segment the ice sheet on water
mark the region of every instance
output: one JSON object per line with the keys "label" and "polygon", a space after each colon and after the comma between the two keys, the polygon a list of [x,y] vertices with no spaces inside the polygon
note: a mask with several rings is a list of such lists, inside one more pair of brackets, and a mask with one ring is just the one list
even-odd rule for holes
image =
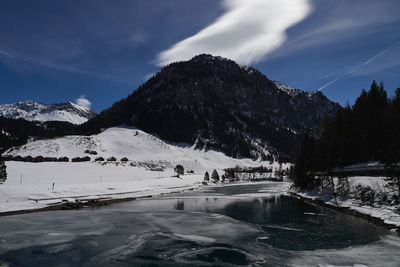
{"label": "ice sheet on water", "polygon": [[355,246],[344,249],[317,250],[313,251],[305,251],[296,253],[294,257],[288,262],[289,266],[346,266],[381,266],[384,262],[384,266],[391,267],[400,266],[400,238],[391,235],[382,237],[382,239],[374,243],[360,246]]}
{"label": "ice sheet on water", "polygon": [[216,240],[213,238],[204,236],[190,235],[175,234],[173,235],[184,240],[187,240],[200,243],[214,243]]}
{"label": "ice sheet on water", "polygon": [[324,214],[316,213],[308,212],[304,212],[304,215],[308,215],[319,216],[326,216]]}
{"label": "ice sheet on water", "polygon": [[299,229],[295,228],[287,227],[276,225],[264,225],[266,226],[262,226],[266,228],[276,229],[290,231],[295,231],[300,232],[304,231],[303,229]]}
{"label": "ice sheet on water", "polygon": [[61,253],[73,250],[74,249],[74,245],[70,244],[60,244],[62,245],[58,245],[50,247],[47,249],[47,253],[55,255]]}

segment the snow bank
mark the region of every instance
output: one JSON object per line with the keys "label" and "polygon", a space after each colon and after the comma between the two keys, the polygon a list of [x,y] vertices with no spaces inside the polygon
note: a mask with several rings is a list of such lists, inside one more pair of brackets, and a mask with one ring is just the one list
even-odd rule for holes
{"label": "snow bank", "polygon": [[143,167],[131,167],[129,164],[123,165],[108,164],[104,166],[98,163],[35,163],[7,162],[8,178],[4,184],[0,185],[0,212],[30,209],[36,209],[59,203],[63,200],[73,202],[76,200],[99,199],[110,199],[136,197],[166,193],[197,187],[202,179],[202,175],[198,174],[190,175],[185,175],[180,178],[172,177],[174,174],[172,169],[167,169],[163,172],[156,172],[147,170]]}
{"label": "snow bank", "polygon": [[[356,176],[358,177],[349,177],[345,180],[336,178],[333,179],[334,183],[334,189],[331,185],[325,184],[325,190],[318,189],[311,191],[302,191],[292,187],[291,191],[305,198],[322,200],[327,204],[334,206],[347,208],[372,217],[382,219],[383,223],[400,227],[400,205],[395,201],[397,193],[396,189],[390,186],[384,177]],[[345,181],[347,185],[343,187],[343,181]]]}

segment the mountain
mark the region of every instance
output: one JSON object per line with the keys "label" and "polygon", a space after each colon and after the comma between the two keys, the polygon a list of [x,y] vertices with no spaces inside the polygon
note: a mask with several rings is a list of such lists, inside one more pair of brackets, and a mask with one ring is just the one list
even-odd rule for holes
{"label": "mountain", "polygon": [[276,87],[292,97],[289,101],[291,105],[291,107],[295,112],[297,119],[303,127],[300,131],[309,133],[313,135],[318,135],[321,129],[321,120],[327,115],[333,116],[340,107],[338,104],[331,101],[319,91],[315,92],[309,92],[299,89],[291,87],[281,82],[273,81]]}
{"label": "mountain", "polygon": [[94,111],[77,105],[70,102],[65,103],[47,104],[43,104],[29,101],[12,104],[0,104],[0,152],[10,147],[25,144],[29,138],[48,138],[66,134],[73,131],[76,124],[80,124],[85,122],[96,115]]}
{"label": "mountain", "polygon": [[71,102],[51,104],[43,104],[30,101],[25,102],[20,102],[13,104],[0,104],[0,116],[13,119],[24,119],[30,121],[38,121],[42,122],[53,121],[59,121],[68,122],[74,124],[81,124],[85,122],[97,114],[89,108],[82,107]]}
{"label": "mountain", "polygon": [[299,90],[294,94],[273,82],[260,72],[252,67],[243,67],[228,59],[206,55],[199,55],[188,61],[173,63],[165,67],[126,98],[120,101],[87,122],[77,127],[77,133],[90,134],[98,132],[102,129],[122,124],[133,125],[149,133],[153,133],[167,141],[195,144],[198,149],[216,149],[236,158],[245,157],[268,159],[290,160],[299,135],[306,132],[317,135],[321,129],[320,122],[324,115],[333,115],[340,106],[328,100],[321,92],[310,93]]}

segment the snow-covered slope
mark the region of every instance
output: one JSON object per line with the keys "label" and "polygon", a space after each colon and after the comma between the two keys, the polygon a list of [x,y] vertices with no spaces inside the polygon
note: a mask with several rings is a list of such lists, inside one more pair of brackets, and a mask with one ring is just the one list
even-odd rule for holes
{"label": "snow-covered slope", "polygon": [[156,137],[138,129],[130,127],[114,127],[105,130],[99,134],[90,136],[67,136],[59,138],[43,140],[36,140],[18,148],[13,148],[5,152],[4,155],[22,156],[67,157],[71,158],[89,156],[85,152],[85,150],[97,151],[97,155],[89,155],[93,160],[97,157],[115,157],[119,159],[126,156],[131,161],[160,163],[161,165],[174,166],[177,164],[183,164],[187,168],[200,171],[212,168],[217,168],[232,167],[236,165],[247,166],[259,166],[260,162],[254,161],[250,159],[235,159],[227,156],[221,152],[210,150],[206,151],[202,150],[197,150],[192,146],[181,144],[168,144]]}
{"label": "snow-covered slope", "polygon": [[70,102],[65,103],[47,104],[43,104],[30,101],[20,102],[13,104],[0,104],[0,116],[15,119],[19,119],[21,118],[30,121],[62,121],[69,122],[75,124],[81,124],[85,122],[96,115],[96,113],[90,109],[80,106]]}

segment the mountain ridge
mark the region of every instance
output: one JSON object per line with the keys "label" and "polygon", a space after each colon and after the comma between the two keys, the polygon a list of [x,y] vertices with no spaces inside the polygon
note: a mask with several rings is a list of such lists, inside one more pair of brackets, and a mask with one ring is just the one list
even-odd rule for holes
{"label": "mountain ridge", "polygon": [[166,141],[194,144],[199,148],[219,150],[232,157],[245,157],[287,161],[291,159],[295,145],[302,134],[307,132],[314,135],[320,132],[320,122],[326,114],[333,115],[340,106],[330,101],[320,92],[313,93],[301,92],[296,96],[292,96],[279,88],[261,72],[251,67],[241,66],[229,59],[203,54],[186,61],[173,63],[166,66],[126,98],[117,102],[87,122],[77,127],[77,133],[86,134],[98,133],[103,129],[123,124],[135,126],[149,133],[155,134]]}
{"label": "mountain ridge", "polygon": [[88,108],[80,106],[71,102],[65,102],[50,104],[46,104],[35,102],[31,100],[27,100],[27,101],[10,104],[0,104],[0,116],[12,119],[24,119],[28,121],[35,121],[42,122],[57,121],[68,122],[74,124],[81,124],[85,122],[89,119],[94,117],[96,114],[94,111]]}

